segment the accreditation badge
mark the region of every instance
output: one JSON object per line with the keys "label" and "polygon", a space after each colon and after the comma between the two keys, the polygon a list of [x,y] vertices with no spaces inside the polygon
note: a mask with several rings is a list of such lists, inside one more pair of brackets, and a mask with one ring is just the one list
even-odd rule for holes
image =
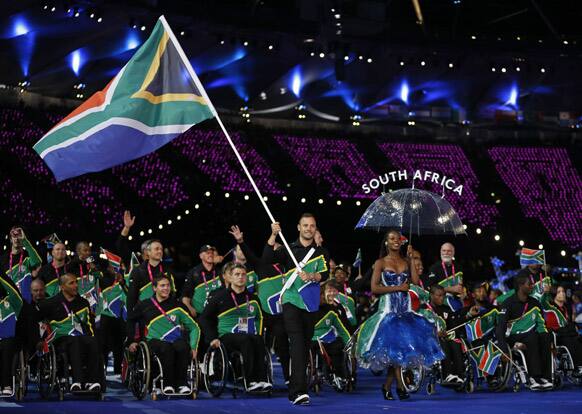
{"label": "accreditation badge", "polygon": [[242,318],[242,317],[238,319],[238,333],[248,333],[248,318]]}

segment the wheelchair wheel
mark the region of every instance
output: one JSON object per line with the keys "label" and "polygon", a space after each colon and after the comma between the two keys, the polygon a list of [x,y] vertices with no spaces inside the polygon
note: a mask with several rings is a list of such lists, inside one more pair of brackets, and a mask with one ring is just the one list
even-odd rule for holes
{"label": "wheelchair wheel", "polygon": [[16,401],[22,401],[26,392],[27,371],[26,366],[24,353],[22,350],[17,353],[13,359],[12,371],[15,380],[14,383],[15,384],[14,395]]}
{"label": "wheelchair wheel", "polygon": [[267,346],[265,349],[265,363],[267,375],[267,381],[272,384],[273,384],[273,371],[272,356]]}
{"label": "wheelchair wheel", "polygon": [[424,379],[425,371],[422,365],[412,365],[408,367],[401,369],[401,380],[404,385],[406,390],[410,393],[416,393],[420,388]]}
{"label": "wheelchair wheel", "polygon": [[433,382],[429,382],[426,387],[426,391],[428,395],[433,395],[435,392],[436,388],[434,383]]}
{"label": "wheelchair wheel", "polygon": [[197,399],[199,387],[199,382],[200,376],[198,360],[196,359],[191,361],[187,372],[188,384],[192,390],[191,396],[193,400]]}
{"label": "wheelchair wheel", "polygon": [[57,385],[57,381],[56,377],[57,371],[56,353],[53,345],[51,344],[47,353],[42,355],[38,358],[37,379],[39,392],[42,398],[48,399]]}
{"label": "wheelchair wheel", "polygon": [[219,348],[210,348],[205,355],[203,365],[204,366],[203,375],[205,387],[208,393],[215,397],[219,397],[222,393],[226,385],[228,370],[228,363],[226,350],[222,344]]}
{"label": "wheelchair wheel", "polygon": [[128,368],[128,381],[130,390],[137,399],[142,400],[147,394],[149,389],[151,372],[151,361],[149,349],[145,342],[140,342],[132,361]]}
{"label": "wheelchair wheel", "polygon": [[348,393],[354,390],[356,385],[357,379],[357,362],[350,352],[346,354],[344,354],[344,362],[345,366],[346,378],[347,383],[345,388]]}

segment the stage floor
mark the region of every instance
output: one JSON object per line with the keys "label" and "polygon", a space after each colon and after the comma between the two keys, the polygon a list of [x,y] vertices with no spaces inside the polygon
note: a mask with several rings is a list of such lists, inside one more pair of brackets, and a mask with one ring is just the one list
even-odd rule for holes
{"label": "stage floor", "polygon": [[[276,378],[276,388],[272,397],[249,397],[239,394],[235,400],[227,390],[219,399],[212,398],[205,392],[201,392],[197,400],[179,399],[151,401],[149,398],[139,402],[118,382],[110,381],[105,401],[98,402],[90,398],[83,399],[66,396],[62,403],[56,400],[46,401],[40,399],[33,386],[24,402],[17,403],[7,400],[0,400],[0,412],[3,414],[12,412],[26,414],[38,413],[103,414],[107,412],[111,414],[134,413],[155,414],[197,412],[208,413],[226,413],[253,414],[311,412],[321,414],[355,413],[400,412],[408,414],[445,414],[470,412],[472,414],[537,414],[559,413],[564,414],[581,412],[582,402],[582,388],[566,384],[560,391],[540,392],[531,392],[524,389],[516,393],[510,390],[500,393],[491,393],[485,390],[477,390],[472,394],[462,394],[437,386],[437,393],[429,397],[424,390],[412,395],[408,401],[385,401],[382,397],[380,388],[383,378],[373,376],[368,370],[359,370],[358,388],[352,393],[340,394],[325,386],[319,396],[312,394],[312,405],[305,407],[294,407],[289,403],[281,378]],[[276,373],[280,371],[280,367],[275,367]]]}

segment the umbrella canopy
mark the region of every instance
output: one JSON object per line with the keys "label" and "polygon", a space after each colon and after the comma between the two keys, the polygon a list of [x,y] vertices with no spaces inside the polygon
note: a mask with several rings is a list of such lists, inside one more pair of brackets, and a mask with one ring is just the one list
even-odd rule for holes
{"label": "umbrella canopy", "polygon": [[371,229],[379,231],[394,228],[410,234],[427,235],[453,235],[466,234],[463,224],[450,203],[442,197],[432,192],[411,188],[413,189],[402,189],[383,194],[374,201],[367,209],[356,225],[356,229]]}

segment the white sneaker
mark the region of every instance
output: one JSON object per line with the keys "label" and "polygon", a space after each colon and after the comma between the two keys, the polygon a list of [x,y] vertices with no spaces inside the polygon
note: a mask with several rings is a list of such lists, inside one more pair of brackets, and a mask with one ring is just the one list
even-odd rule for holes
{"label": "white sneaker", "polygon": [[553,388],[553,384],[549,381],[544,378],[540,378],[541,389],[548,390]]}
{"label": "white sneaker", "polygon": [[262,389],[262,382],[250,382],[248,387],[247,390],[248,392],[252,392],[257,390]]}
{"label": "white sneaker", "polygon": [[167,386],[163,388],[163,393],[166,394],[174,394],[175,392],[174,388],[171,386]]}
{"label": "white sneaker", "polygon": [[299,394],[299,395],[295,397],[295,398],[292,402],[293,405],[309,405],[310,403],[310,398],[308,394]]}
{"label": "white sneaker", "polygon": [[178,392],[180,394],[187,394],[191,391],[189,386],[184,385],[179,387]]}
{"label": "white sneaker", "polygon": [[70,391],[73,392],[81,391],[82,388],[80,383],[76,382],[77,383],[73,383],[70,387]]}
{"label": "white sneaker", "polygon": [[542,385],[535,380],[534,378],[530,377],[529,380],[529,386],[530,390],[534,391],[539,390],[541,389]]}
{"label": "white sneaker", "polygon": [[450,374],[445,378],[444,383],[447,384],[452,384],[457,383],[457,381],[458,377],[452,374]]}
{"label": "white sneaker", "polygon": [[343,389],[343,382],[341,378],[335,375],[334,374],[332,381],[333,387],[337,390],[339,391]]}
{"label": "white sneaker", "polygon": [[272,385],[270,382],[262,382],[260,383],[263,391],[267,391],[271,390],[273,386]]}
{"label": "white sneaker", "polygon": [[4,396],[11,396],[12,394],[12,388],[9,386],[2,388],[1,394]]}
{"label": "white sneaker", "polygon": [[101,386],[100,383],[88,383],[84,386],[87,391],[94,392],[98,392],[101,390]]}

